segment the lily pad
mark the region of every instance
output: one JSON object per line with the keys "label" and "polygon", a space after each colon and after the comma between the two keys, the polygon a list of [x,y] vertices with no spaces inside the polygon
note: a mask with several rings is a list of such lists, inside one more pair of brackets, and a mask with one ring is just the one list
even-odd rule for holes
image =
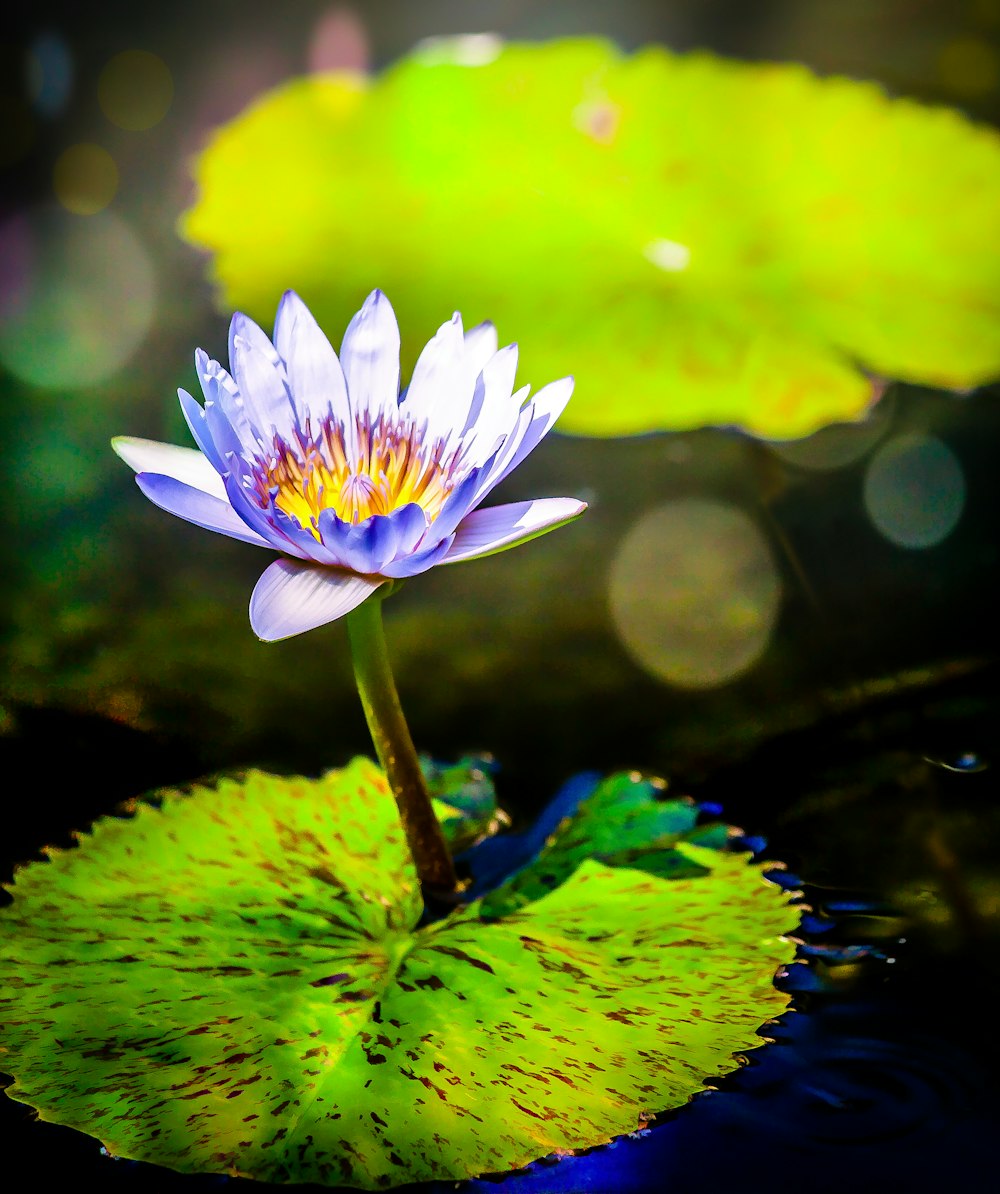
{"label": "lily pad", "polygon": [[[667,879],[710,875],[717,859],[709,854],[712,864],[706,867],[702,853],[684,846],[704,846],[718,852],[739,839],[738,832],[718,821],[701,822],[699,806],[690,798],[666,799],[663,781],[653,781],[633,772],[608,776],[585,793],[569,793],[571,804],[560,816],[557,809],[548,815],[559,819],[539,833],[537,827],[524,836],[530,852],[506,882],[485,894],[483,906],[488,915],[509,914],[536,900],[566,881],[588,859],[617,867],[628,867]],[[502,837],[482,843],[470,857],[475,874],[491,870],[481,860],[503,852],[507,840]]]}
{"label": "lily pad", "polygon": [[15,900],[0,915],[0,1066],[16,1078],[8,1092],[47,1119],[98,1136],[112,1154],[151,1161],[177,1170],[227,1173],[280,1182],[320,1182],[368,1189],[515,1169],[547,1154],[590,1147],[637,1128],[653,1113],[681,1104],[709,1078],[733,1069],[734,1054],[760,1043],[757,1028],[788,1005],[771,980],[776,967],[791,960],[798,909],[746,856],[677,839],[671,847],[697,872],[670,878],[586,860],[515,911],[490,914],[480,900],[422,927],[418,884],[384,778],[370,762],[360,759],[315,781],[256,773],[135,804],[129,816],[102,819],[71,849],[20,869],[11,888]]}
{"label": "lily pad", "polygon": [[888,97],[876,86],[840,78],[818,78],[798,64],[752,64],[650,47],[628,56],[602,40],[577,39],[530,45],[461,37],[424,45],[374,79],[337,73],[294,80],[268,93],[216,134],[195,164],[198,199],[180,222],[183,235],[210,253],[221,304],[269,319],[279,293],[294,285],[327,329],[341,327],[374,282],[389,292],[400,318],[410,365],[429,332],[457,307],[469,323],[493,318],[504,340],[524,338],[520,376],[537,386],[569,372],[576,375],[576,394],[559,423],[562,432],[601,436],[732,423],[767,437],[790,438],[864,414],[886,377],[950,388],[967,388],[1000,376],[1000,137],[953,111]]}

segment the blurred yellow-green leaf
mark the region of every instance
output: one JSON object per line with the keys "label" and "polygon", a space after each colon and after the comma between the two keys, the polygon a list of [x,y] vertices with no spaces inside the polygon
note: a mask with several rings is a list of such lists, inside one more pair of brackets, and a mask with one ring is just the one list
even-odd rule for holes
{"label": "blurred yellow-green leaf", "polygon": [[1000,137],[954,112],[887,98],[876,86],[838,78],[820,79],[796,64],[750,64],[650,47],[630,56],[597,39],[506,45],[484,37],[425,44],[378,78],[330,74],[296,80],[266,95],[214,137],[195,165],[200,197],[181,222],[184,236],[210,252],[221,303],[269,322],[281,291],[297,288],[330,333],[344,326],[366,292],[377,284],[389,293],[404,330],[404,371],[434,327],[459,308],[468,323],[493,318],[504,340],[523,340],[521,377],[536,385],[574,372],[578,390],[559,426],[565,432],[603,436],[731,423],[768,437],[794,437],[863,414],[877,391],[871,375],[951,388],[971,387],[1000,375]]}

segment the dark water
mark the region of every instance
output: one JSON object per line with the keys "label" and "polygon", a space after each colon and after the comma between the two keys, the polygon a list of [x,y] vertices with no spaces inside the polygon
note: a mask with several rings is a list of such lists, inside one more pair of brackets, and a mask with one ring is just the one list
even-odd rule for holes
{"label": "dark water", "polygon": [[[988,749],[996,744],[996,670],[985,670],[887,698],[808,730],[778,736],[715,775],[692,775],[687,790],[745,828],[764,857],[786,861],[804,884],[801,958],[775,980],[794,994],[794,1008],[767,1032],[773,1042],[749,1053],[734,1074],[649,1129],[582,1157],[538,1163],[518,1176],[465,1184],[466,1194],[565,1192],[909,1190],[987,1189],[999,1103],[995,1080],[1000,1054],[993,1018],[1000,989],[997,889],[990,880],[998,817],[996,772]],[[34,774],[47,797],[17,801],[4,842],[3,872],[86,818],[108,811],[137,788],[172,781],[198,762],[179,743],[159,740],[105,721],[21,709],[0,742],[5,775]],[[34,1121],[27,1107],[0,1101],[0,1126],[7,1155],[30,1174],[31,1184],[158,1192],[268,1188],[226,1178],[182,1177],[145,1164],[110,1160],[88,1136]],[[106,775],[101,791],[82,792],[70,781],[100,760]],[[422,1188],[439,1194],[454,1185]]]}

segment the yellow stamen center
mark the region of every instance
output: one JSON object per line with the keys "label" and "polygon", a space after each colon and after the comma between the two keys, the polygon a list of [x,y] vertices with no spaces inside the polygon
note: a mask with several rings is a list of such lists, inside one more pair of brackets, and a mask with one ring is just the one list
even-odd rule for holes
{"label": "yellow stamen center", "polygon": [[327,419],[318,437],[304,436],[291,446],[276,438],[273,456],[260,483],[259,495],[263,503],[272,491],[276,507],[319,538],[317,526],[319,514],[328,508],[346,523],[356,524],[376,514],[385,515],[413,501],[420,505],[430,522],[437,517],[455,482],[451,470],[455,454],[445,458],[441,440],[428,446],[420,442],[418,431],[411,426],[358,425],[357,434],[358,448],[353,466],[346,456],[341,425]]}

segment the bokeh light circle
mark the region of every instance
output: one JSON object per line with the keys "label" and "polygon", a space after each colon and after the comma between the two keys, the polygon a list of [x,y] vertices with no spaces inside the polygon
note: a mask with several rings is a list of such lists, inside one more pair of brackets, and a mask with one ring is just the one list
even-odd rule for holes
{"label": "bokeh light circle", "polygon": [[174,84],[170,70],[157,55],[141,50],[129,50],[117,55],[108,62],[101,74],[98,83],[98,102],[107,119],[120,128],[130,131],[143,131],[151,128],[161,121],[169,109],[174,95]]}
{"label": "bokeh light circle", "polygon": [[962,468],[953,451],[941,440],[933,436],[915,433],[897,436],[885,444],[873,457],[866,472],[864,486],[864,503],[867,514],[880,533],[892,543],[905,548],[928,548],[943,542],[957,525],[965,503],[966,484]]}
{"label": "bokeh light circle", "polygon": [[960,95],[972,97],[988,94],[995,91],[1000,81],[1000,57],[994,45],[984,38],[962,37],[949,42],[941,51],[939,62],[939,73],[941,80],[948,89]]}
{"label": "bokeh light circle", "polygon": [[118,168],[110,153],[98,144],[80,143],[67,148],[57,159],[53,172],[53,187],[59,203],[69,211],[79,215],[93,215],[107,207],[117,192],[119,181]]}
{"label": "bokeh light circle", "polygon": [[28,54],[26,68],[28,91],[36,111],[48,118],[56,117],[65,110],[72,93],[75,71],[73,57],[65,39],[52,33],[43,33],[35,39]]}
{"label": "bokeh light circle", "polygon": [[19,243],[20,249],[16,262],[0,261],[0,364],[19,379],[40,388],[81,388],[107,379],[126,363],[140,345],[151,324],[155,306],[155,275],[148,254],[128,224],[111,212],[101,212],[84,221],[54,206],[23,213],[0,225],[0,244]]}
{"label": "bokeh light circle", "polygon": [[724,503],[698,499],[680,499],[647,512],[629,529],[612,562],[609,579],[609,603],[614,625],[628,653],[645,670],[676,687],[695,690],[720,686],[742,675],[760,659],[772,636],[781,604],[781,580],[771,549],[755,522],[741,509]]}

